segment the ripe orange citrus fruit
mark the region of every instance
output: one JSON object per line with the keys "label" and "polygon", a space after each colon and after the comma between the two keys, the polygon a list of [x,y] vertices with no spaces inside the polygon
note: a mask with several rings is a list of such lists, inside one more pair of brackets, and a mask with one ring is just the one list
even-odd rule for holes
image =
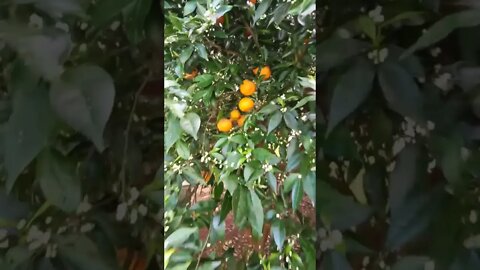
{"label": "ripe orange citrus fruit", "polygon": [[249,0],[250,3],[255,4],[256,4],[257,0]]}
{"label": "ripe orange citrus fruit", "polygon": [[189,80],[191,80],[193,79],[197,76],[198,72],[198,71],[199,70],[195,69],[190,73],[185,73],[184,77],[184,79]]}
{"label": "ripe orange citrus fruit", "polygon": [[231,111],[230,114],[230,119],[233,120],[237,120],[239,119],[241,115],[239,111],[236,109],[235,109]]}
{"label": "ripe orange citrus fruit", "polygon": [[222,132],[229,132],[232,128],[232,124],[231,120],[230,120],[226,118],[223,118],[218,121],[217,126],[218,130]]}
{"label": "ripe orange citrus fruit", "polygon": [[223,25],[225,20],[224,16],[219,17],[216,21],[217,26],[218,24],[222,24]]}
{"label": "ripe orange citrus fruit", "polygon": [[242,127],[245,121],[245,117],[246,118],[243,114],[237,121],[237,125],[240,127]]}
{"label": "ripe orange citrus fruit", "polygon": [[239,109],[243,112],[249,112],[253,109],[254,105],[254,101],[251,98],[245,97],[241,99],[238,105]]}
{"label": "ripe orange citrus fruit", "polygon": [[242,84],[240,86],[240,92],[245,96],[250,96],[256,91],[256,87],[255,83],[249,80],[243,80]]}
{"label": "ripe orange citrus fruit", "polygon": [[[270,66],[266,66],[262,68],[261,68],[260,72],[260,76],[263,76],[263,80],[266,80],[270,78],[271,76],[271,71],[269,67]],[[259,68],[257,67],[258,68],[255,68],[254,67],[253,72],[256,76],[258,73]]]}

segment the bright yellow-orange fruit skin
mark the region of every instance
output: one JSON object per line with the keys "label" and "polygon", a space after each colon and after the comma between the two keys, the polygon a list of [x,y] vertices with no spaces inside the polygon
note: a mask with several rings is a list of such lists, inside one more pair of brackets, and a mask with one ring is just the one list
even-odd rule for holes
{"label": "bright yellow-orange fruit skin", "polygon": [[235,109],[231,111],[230,114],[230,119],[233,120],[238,120],[240,118],[241,114],[237,109]]}
{"label": "bright yellow-orange fruit skin", "polygon": [[[263,80],[268,80],[271,76],[271,71],[269,67],[270,66],[263,66],[265,67],[261,68],[260,72],[260,76],[263,76]],[[258,73],[258,69],[260,68],[256,67],[258,68],[253,69],[253,72],[256,76]]]}
{"label": "bright yellow-orange fruit skin", "polygon": [[238,106],[241,111],[244,112],[249,112],[253,109],[254,105],[254,101],[251,98],[245,97],[241,99]]}
{"label": "bright yellow-orange fruit skin", "polygon": [[245,117],[246,118],[243,114],[237,121],[237,125],[240,127],[242,127],[245,121]]}
{"label": "bright yellow-orange fruit skin", "polygon": [[242,84],[240,86],[240,92],[245,96],[250,96],[256,91],[256,87],[255,83],[249,80],[243,80]]}
{"label": "bright yellow-orange fruit skin", "polygon": [[224,118],[223,118],[218,121],[217,126],[218,130],[222,132],[229,132],[232,128],[233,125],[232,124],[231,120]]}

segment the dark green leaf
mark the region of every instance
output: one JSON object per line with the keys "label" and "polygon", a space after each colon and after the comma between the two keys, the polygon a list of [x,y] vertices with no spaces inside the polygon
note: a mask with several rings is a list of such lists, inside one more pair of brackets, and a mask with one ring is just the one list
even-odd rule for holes
{"label": "dark green leaf", "polygon": [[190,150],[187,144],[182,141],[177,141],[176,145],[176,149],[177,153],[182,159],[187,160],[189,160],[188,159],[190,155]]}
{"label": "dark green leaf", "polygon": [[206,49],[204,45],[199,43],[197,44],[195,44],[197,51],[199,56],[208,61],[208,54]]}
{"label": "dark green leaf", "polygon": [[380,66],[379,73],[379,80],[384,96],[388,102],[391,109],[404,116],[409,117],[419,122],[423,121],[423,97],[418,87],[413,78],[403,67],[396,63],[385,62]]}
{"label": "dark green leaf", "polygon": [[175,117],[170,117],[167,121],[167,129],[165,132],[165,140],[164,138],[165,146],[165,151],[168,152],[168,151],[175,143],[179,138],[180,140],[182,130],[180,125],[180,121]]}
{"label": "dark green leaf", "polygon": [[41,153],[38,159],[36,167],[36,179],[39,183],[45,197],[50,203],[67,212],[72,212],[76,210],[81,201],[81,184],[76,174],[75,176],[75,166],[67,161],[64,157],[58,156],[58,154],[46,150]]}
{"label": "dark green leaf", "polygon": [[256,8],[253,20],[253,24],[254,24],[263,16],[270,6],[271,2],[271,0],[263,0],[257,8]]}
{"label": "dark green leaf", "polygon": [[238,186],[240,187],[237,187],[233,195],[232,200],[232,207],[235,225],[236,225],[240,228],[244,227],[247,221],[249,213],[250,213],[249,205],[251,198],[250,200],[249,192],[247,188],[243,186]]}
{"label": "dark green leaf", "polygon": [[182,51],[180,58],[179,58],[182,64],[186,64],[185,63],[191,56],[194,50],[194,46],[190,46],[186,48]]}
{"label": "dark green leaf", "polygon": [[350,270],[354,269],[352,268],[344,254],[334,250],[331,250],[324,255],[325,257],[322,262],[320,268],[320,269],[325,270]]}
{"label": "dark green leaf", "polygon": [[282,114],[280,111],[276,111],[271,117],[269,121],[268,126],[267,134],[271,132],[276,129],[281,122],[282,120]]}
{"label": "dark green leaf", "polygon": [[402,258],[395,263],[392,267],[392,270],[423,270],[426,268],[425,265],[430,259],[428,257],[418,256],[408,256],[403,258]]}
{"label": "dark green leaf", "polygon": [[330,120],[328,124],[327,135],[346,117],[361,105],[361,104],[368,96],[372,88],[372,85],[375,74],[375,70],[371,62],[362,57],[355,62],[340,79],[339,82],[335,88],[330,108]]}
{"label": "dark green leaf", "polygon": [[291,111],[287,111],[283,116],[286,126],[293,130],[297,130],[298,128],[298,124],[297,120],[296,120],[294,115]]}
{"label": "dark green leaf", "polygon": [[283,3],[278,6],[273,13],[273,17],[270,19],[269,24],[269,25],[273,22],[277,25],[279,25],[284,19],[288,14],[289,9],[291,5],[291,3],[287,2],[285,3]]}
{"label": "dark green leaf", "polygon": [[145,25],[147,16],[150,11],[152,7],[152,0],[136,0],[132,5],[127,8],[124,14],[124,23],[127,35],[132,44],[137,44],[142,41],[145,37]]}
{"label": "dark green leaf", "polygon": [[8,176],[6,186],[7,192],[11,191],[17,178],[22,172],[42,150],[47,144],[54,126],[54,116],[50,108],[48,97],[48,93],[45,88],[38,85],[38,78],[33,75],[23,66],[17,63],[12,72],[9,88],[13,96],[13,111],[11,116],[5,127],[4,141],[5,157],[5,166]]}
{"label": "dark green leaf", "polygon": [[249,196],[247,196],[251,202],[249,203],[249,207],[250,206],[248,210],[249,212],[248,216],[249,222],[252,227],[252,233],[255,238],[259,239],[262,235],[264,219],[264,212],[263,208],[262,203],[260,199],[254,190],[249,190]]}
{"label": "dark green leaf", "polygon": [[292,199],[292,208],[293,210],[297,210],[299,205],[302,200],[303,196],[303,182],[300,180],[299,180],[295,182],[293,186],[291,195]]}
{"label": "dark green leaf", "polygon": [[133,2],[130,0],[99,0],[93,7],[90,13],[92,22],[95,26],[100,27],[104,26],[110,22],[122,12],[128,5]]}
{"label": "dark green leaf", "polygon": [[352,57],[357,55],[367,50],[370,46],[368,43],[352,39],[346,39],[335,37],[327,40],[321,43],[317,49],[318,53],[317,58],[317,68],[319,72],[323,72],[336,67],[342,64],[347,60]]}
{"label": "dark green leaf", "polygon": [[262,162],[266,162],[273,165],[277,164],[280,161],[278,157],[277,156],[266,149],[262,148],[257,148],[252,151],[252,154],[258,161]]}
{"label": "dark green leaf", "polygon": [[108,73],[98,66],[83,65],[70,69],[64,73],[61,80],[55,81],[52,85],[50,92],[50,101],[58,116],[62,119],[69,125],[89,138],[95,145],[100,152],[104,149],[103,131],[112,111],[115,97],[115,87],[112,79]]}
{"label": "dark green leaf", "polygon": [[103,258],[96,245],[90,239],[85,236],[79,235],[70,235],[63,237],[59,238],[58,243],[58,255],[62,260],[76,269],[81,270],[89,270],[93,269],[100,270],[112,270],[116,268],[108,264],[105,258]]}
{"label": "dark green leaf", "polygon": [[475,26],[480,24],[480,10],[475,9],[473,10],[468,10],[455,13],[442,18],[427,30],[402,56],[402,58],[416,51],[427,47],[440,41],[445,38],[453,31],[458,28],[469,27]]}

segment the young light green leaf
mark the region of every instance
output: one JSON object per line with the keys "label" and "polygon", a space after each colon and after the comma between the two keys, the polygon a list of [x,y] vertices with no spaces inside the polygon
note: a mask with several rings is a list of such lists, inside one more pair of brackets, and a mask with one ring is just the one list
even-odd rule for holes
{"label": "young light green leaf", "polygon": [[327,135],[343,120],[356,109],[357,109],[368,96],[371,91],[375,72],[374,66],[365,58],[361,57],[352,65],[340,79],[334,90],[332,101],[330,107],[330,118],[327,130]]}

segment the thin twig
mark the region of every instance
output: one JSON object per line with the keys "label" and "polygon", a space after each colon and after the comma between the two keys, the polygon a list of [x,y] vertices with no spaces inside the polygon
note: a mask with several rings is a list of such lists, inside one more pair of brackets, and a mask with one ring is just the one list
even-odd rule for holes
{"label": "thin twig", "polygon": [[207,235],[207,237],[200,253],[197,259],[197,261],[196,265],[195,270],[198,270],[200,263],[201,256],[202,256],[205,250],[209,240],[210,235],[210,231]]}
{"label": "thin twig", "polygon": [[125,137],[123,153],[122,161],[122,165],[120,173],[120,178],[122,185],[122,193],[121,195],[123,199],[125,192],[126,171],[127,157],[127,156],[129,141],[130,131],[134,117],[133,117],[135,112],[138,101],[138,99],[143,90],[149,81],[152,74],[150,73],[149,73],[144,80],[141,85],[136,92],[133,103],[132,108],[130,112],[128,121],[127,126],[125,130]]}
{"label": "thin twig", "polygon": [[206,39],[205,41],[209,46],[213,47],[218,50],[221,51],[223,51],[228,54],[235,56],[240,56],[240,54],[234,51],[229,50],[222,47],[210,40]]}
{"label": "thin twig", "polygon": [[255,44],[259,49],[261,48],[259,43],[258,38],[256,34],[253,30],[253,28],[249,25],[247,21],[243,20],[244,24],[247,29],[251,34]]}

